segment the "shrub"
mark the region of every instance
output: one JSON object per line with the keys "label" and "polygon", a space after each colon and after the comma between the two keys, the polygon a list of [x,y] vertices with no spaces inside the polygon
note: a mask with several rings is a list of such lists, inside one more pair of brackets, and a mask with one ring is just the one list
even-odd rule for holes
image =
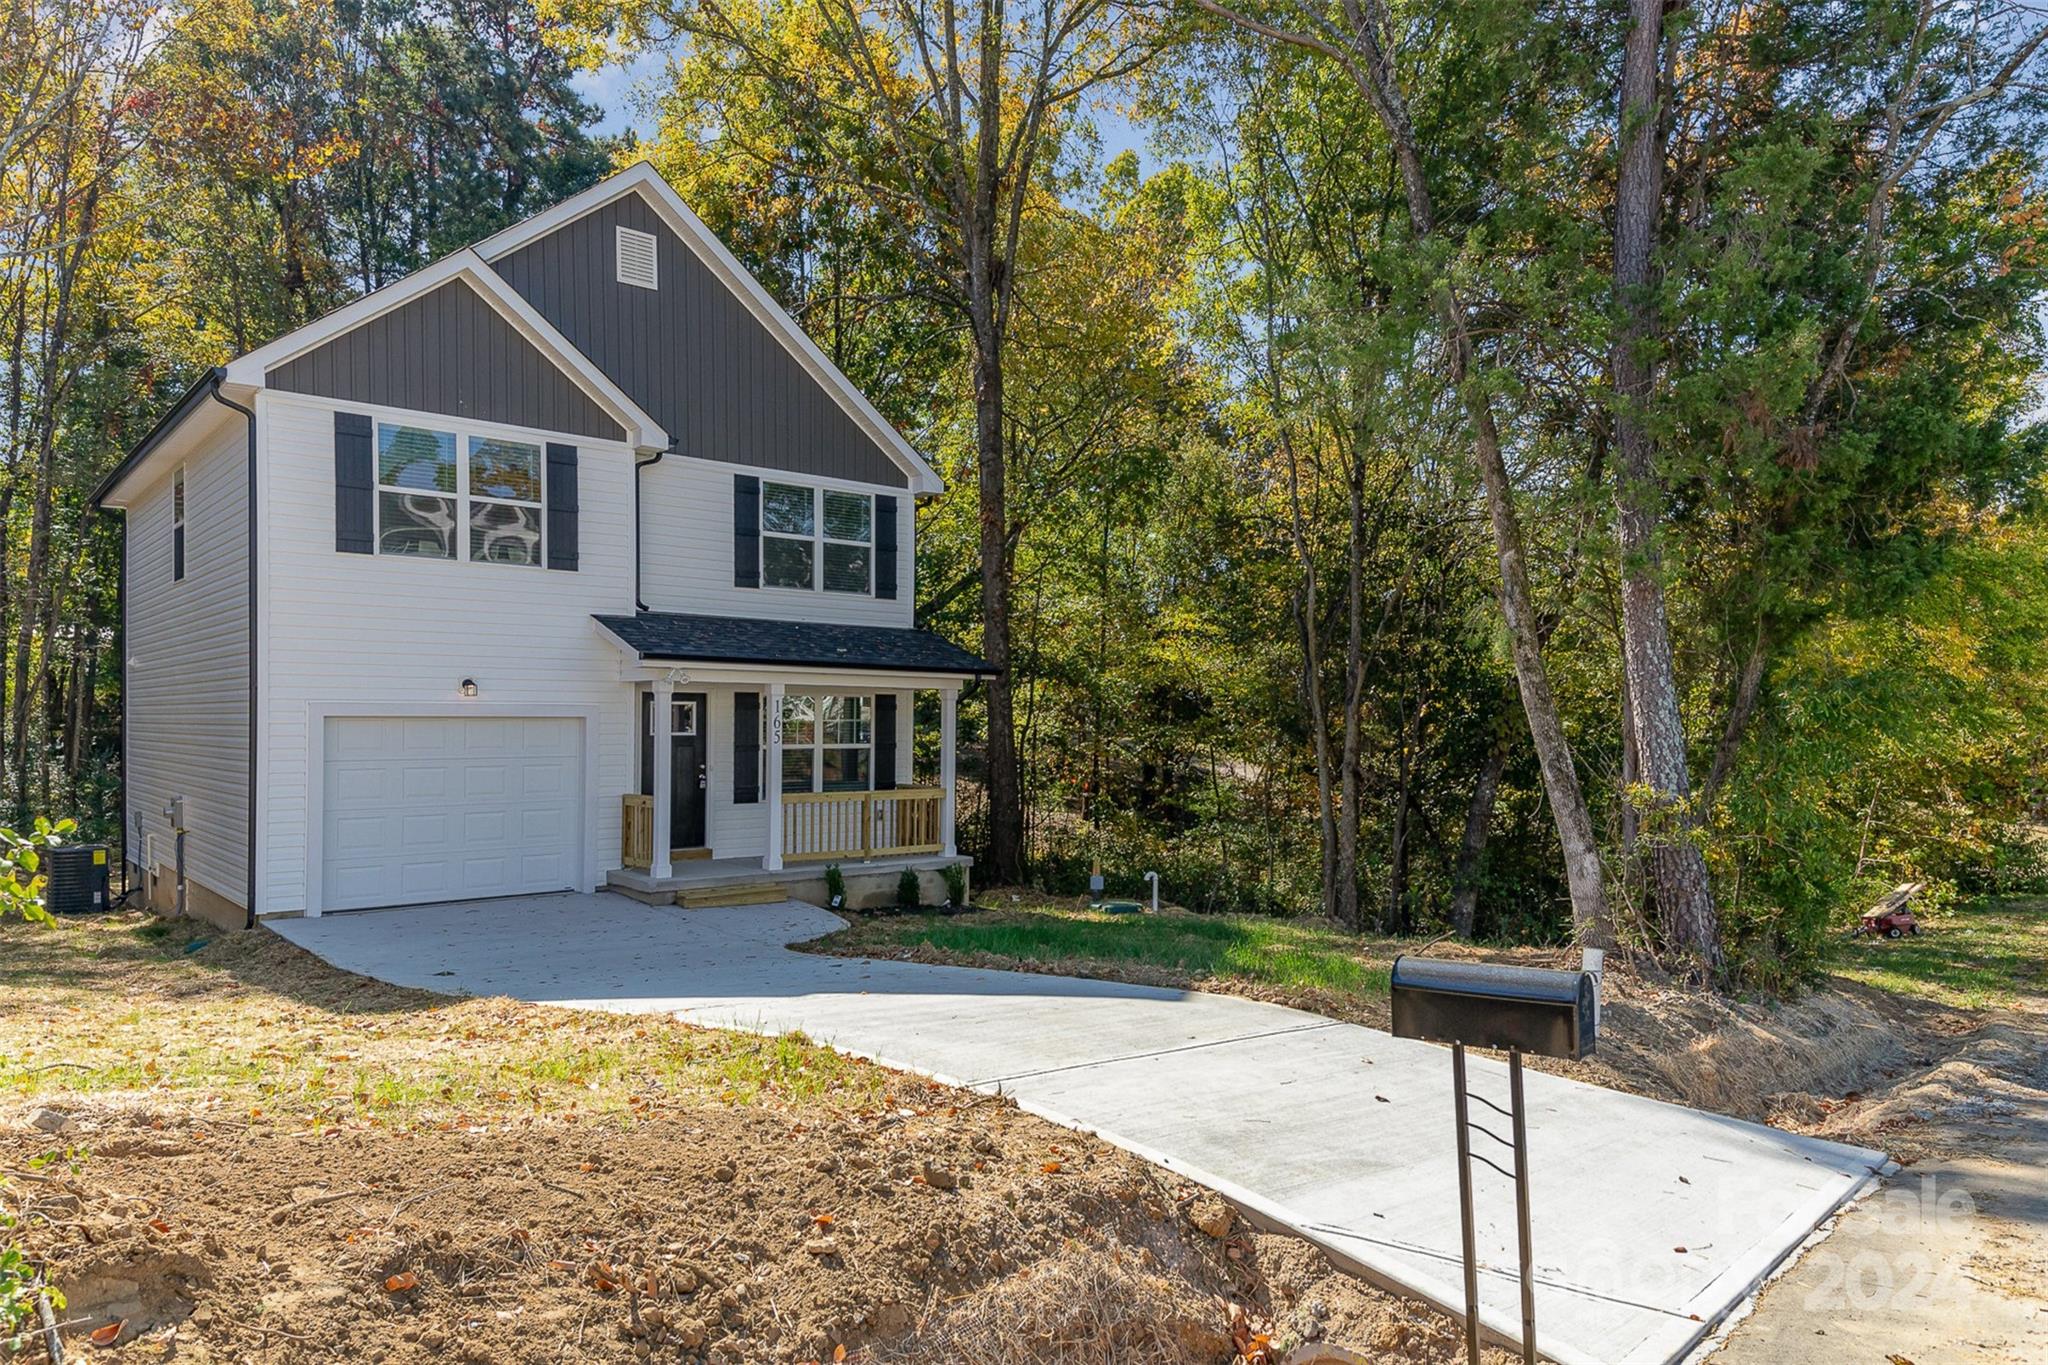
{"label": "shrub", "polygon": [[829,903],[835,906],[841,906],[845,904],[846,887],[843,872],[837,864],[831,864],[825,870],[825,879]]}
{"label": "shrub", "polygon": [[916,871],[906,867],[899,875],[897,891],[897,904],[905,908],[917,908],[921,903],[920,879]]}
{"label": "shrub", "polygon": [[956,863],[947,865],[943,870],[942,875],[947,891],[949,903],[956,907],[964,907],[967,900],[967,881],[965,867]]}
{"label": "shrub", "polygon": [[43,895],[46,879],[41,870],[42,850],[62,845],[76,829],[76,823],[67,819],[54,824],[38,816],[32,833],[24,836],[11,829],[0,828],[0,919],[19,918],[33,923],[52,924],[54,920],[45,907]]}

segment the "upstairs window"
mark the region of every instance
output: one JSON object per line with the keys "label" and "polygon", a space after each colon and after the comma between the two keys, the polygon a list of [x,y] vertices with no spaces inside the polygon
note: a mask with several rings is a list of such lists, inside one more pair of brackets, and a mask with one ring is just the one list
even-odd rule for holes
{"label": "upstairs window", "polygon": [[[377,553],[455,559],[465,553],[470,561],[533,566],[541,565],[545,465],[540,445],[472,434],[462,443],[454,432],[380,423],[377,429]],[[467,527],[465,551],[461,529]]]}
{"label": "upstairs window", "polygon": [[454,433],[379,423],[377,454],[377,544],[379,553],[451,559],[455,557],[458,479]]}
{"label": "upstairs window", "polygon": [[185,575],[186,547],[186,471],[181,465],[174,473],[173,496],[173,571],[174,581],[181,581]]}
{"label": "upstairs window", "polygon": [[541,565],[543,453],[539,445],[501,439],[473,436],[469,438],[469,494],[470,559],[474,561],[530,565]]}
{"label": "upstairs window", "polygon": [[616,277],[618,282],[651,290],[658,289],[658,240],[653,234],[621,226],[616,229]]}
{"label": "upstairs window", "polygon": [[765,481],[762,485],[761,520],[762,582],[764,586],[863,595],[872,595],[874,563],[874,498],[868,494]]}

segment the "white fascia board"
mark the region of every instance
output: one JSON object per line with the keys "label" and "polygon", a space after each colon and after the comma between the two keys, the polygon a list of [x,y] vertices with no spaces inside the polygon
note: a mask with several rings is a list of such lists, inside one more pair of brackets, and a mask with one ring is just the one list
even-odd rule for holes
{"label": "white fascia board", "polygon": [[670,439],[664,429],[479,257],[473,248],[462,249],[228,363],[224,383],[251,391],[264,387],[268,371],[447,283],[459,279],[470,285],[504,320],[578,382],[579,386],[623,425],[628,443],[641,451],[666,450]]}
{"label": "white fascia board", "polygon": [[851,418],[902,466],[911,479],[909,493],[919,496],[940,495],[945,487],[935,470],[845,375],[685,203],[651,163],[643,160],[593,187],[491,237],[472,248],[486,261],[495,261],[630,192],[639,192],[670,228],[835,399]]}

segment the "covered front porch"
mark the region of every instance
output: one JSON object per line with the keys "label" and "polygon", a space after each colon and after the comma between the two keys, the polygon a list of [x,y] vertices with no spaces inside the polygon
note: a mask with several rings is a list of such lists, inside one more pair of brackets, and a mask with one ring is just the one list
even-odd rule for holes
{"label": "covered front porch", "polygon": [[619,793],[621,840],[614,886],[643,894],[822,880],[826,866],[838,865],[849,878],[912,866],[922,874],[956,859],[954,798],[959,692],[985,665],[927,632],[881,627],[838,627],[645,613],[634,618],[599,618],[600,627],[622,650],[621,670],[635,714],[637,789]]}

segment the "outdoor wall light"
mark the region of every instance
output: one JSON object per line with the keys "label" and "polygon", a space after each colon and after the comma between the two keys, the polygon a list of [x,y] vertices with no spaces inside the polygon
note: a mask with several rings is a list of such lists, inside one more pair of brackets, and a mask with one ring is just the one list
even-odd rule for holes
{"label": "outdoor wall light", "polygon": [[459,694],[465,698],[475,698],[478,694],[478,685],[474,679],[464,678],[459,685]]}

